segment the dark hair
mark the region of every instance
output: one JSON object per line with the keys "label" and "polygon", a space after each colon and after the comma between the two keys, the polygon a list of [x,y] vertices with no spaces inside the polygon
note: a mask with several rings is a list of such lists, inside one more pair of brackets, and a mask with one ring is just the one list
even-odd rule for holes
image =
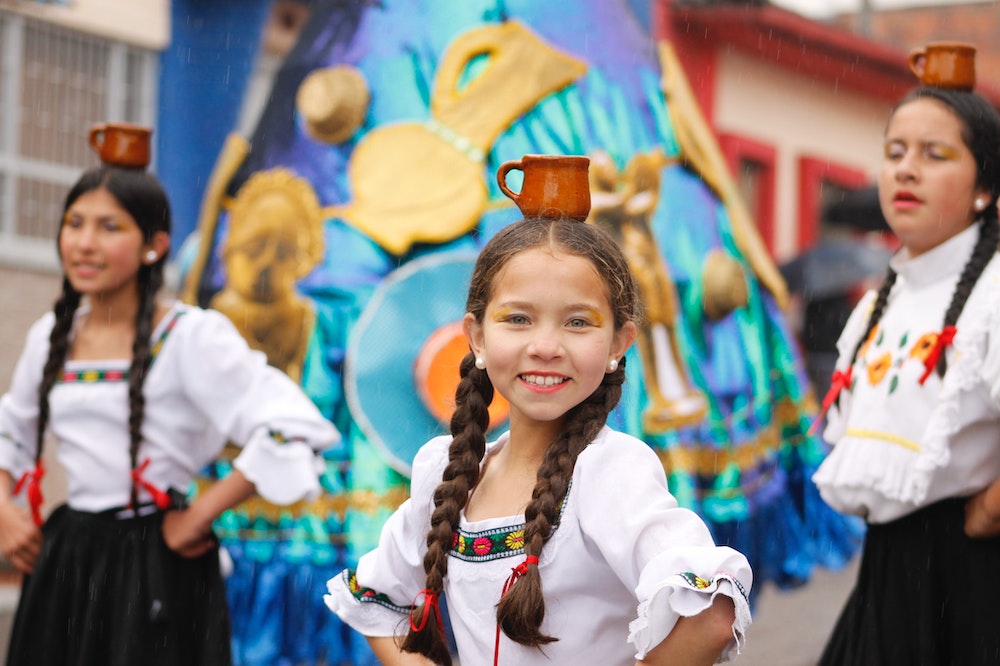
{"label": "dark hair", "polygon": [[[976,93],[925,86],[912,90],[899,101],[890,115],[890,119],[900,107],[920,99],[933,99],[946,106],[961,123],[961,138],[973,155],[977,171],[977,186],[990,191],[990,202],[978,217],[979,237],[970,258],[964,267],[944,317],[943,327],[955,325],[973,288],[990,260],[997,251],[1000,240],[1000,223],[998,219],[997,197],[1000,193],[1000,115],[986,99]],[[851,360],[852,365],[883,314],[897,275],[891,266],[879,291],[864,333],[854,348]],[[941,353],[936,370],[941,377],[948,370],[945,355]]]}
{"label": "dark hair", "polygon": [[[167,197],[156,177],[141,170],[102,166],[85,172],[67,194],[63,208],[63,216],[80,196],[96,190],[105,190],[135,219],[147,243],[158,232],[170,233],[170,211]],[[135,336],[129,373],[129,409],[130,453],[132,468],[136,466],[145,406],[142,388],[150,355],[150,339],[157,294],[163,283],[163,270],[167,257],[166,251],[154,264],[141,264],[137,275],[138,307],[135,323]],[[36,447],[36,463],[41,458],[45,431],[49,416],[49,394],[59,377],[66,359],[75,313],[82,297],[64,276],[61,295],[54,305],[55,322],[50,337],[50,346],[39,390],[39,411]],[[132,502],[136,506],[136,489],[133,483]]]}
{"label": "dark hair", "polygon": [[[510,259],[528,249],[540,247],[589,259],[607,287],[606,295],[613,310],[616,329],[640,318],[639,294],[624,255],[613,239],[605,232],[589,224],[563,219],[529,218],[504,228],[483,248],[472,274],[466,309],[481,324],[497,278]],[[441,484],[436,489],[424,564],[427,590],[440,596],[459,516],[479,478],[480,463],[484,455],[489,417],[487,410],[495,392],[486,371],[477,369],[471,352],[462,361],[460,371],[461,380],[456,391],[456,408],[450,426],[453,439]],[[616,371],[606,374],[596,391],[568,412],[565,428],[547,450],[538,472],[531,500],[525,511],[525,555],[538,557],[558,521],[560,508],[567,492],[578,455],[595,438],[620,398],[625,364],[623,357]],[[540,576],[536,565],[528,565],[527,570],[499,601],[496,622],[511,639],[526,646],[540,646],[558,639],[539,633],[545,611]],[[444,635],[432,620],[419,631],[409,630],[401,649],[422,654],[439,664],[452,664]],[[425,601],[414,609],[411,616],[416,622],[424,614]]]}

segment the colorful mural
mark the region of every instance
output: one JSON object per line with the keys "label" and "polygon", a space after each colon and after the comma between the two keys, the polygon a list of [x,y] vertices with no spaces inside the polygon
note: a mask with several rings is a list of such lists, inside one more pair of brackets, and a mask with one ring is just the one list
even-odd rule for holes
{"label": "colorful mural", "polygon": [[[612,426],[642,438],[659,453],[675,496],[706,518],[717,539],[747,553],[758,581],[790,587],[807,581],[815,565],[838,568],[855,552],[862,528],[825,507],[808,478],[826,451],[807,431],[816,410],[781,309],[787,298],[784,284],[760,241],[669,43],[654,43],[624,0],[577,0],[571,13],[562,4],[521,0],[319,2],[281,70],[253,137],[229,136],[207,188],[196,243],[185,258],[184,297],[244,319],[272,299],[283,306],[247,328],[248,339],[297,376],[309,394],[344,434],[343,445],[329,454],[324,496],[315,503],[280,509],[255,500],[224,516],[217,525],[236,566],[229,582],[237,662],[241,664],[374,663],[363,642],[323,608],[323,582],[375,544],[381,522],[406,495],[409,463],[418,446],[446,429],[447,395],[441,392],[463,343],[453,324],[462,317],[467,279],[477,251],[496,231],[520,217],[495,182],[499,165],[527,154],[589,155],[593,209],[589,222],[606,227],[625,247],[643,291],[648,316]],[[227,473],[224,459],[209,474]],[[503,428],[501,408],[493,425]]]}

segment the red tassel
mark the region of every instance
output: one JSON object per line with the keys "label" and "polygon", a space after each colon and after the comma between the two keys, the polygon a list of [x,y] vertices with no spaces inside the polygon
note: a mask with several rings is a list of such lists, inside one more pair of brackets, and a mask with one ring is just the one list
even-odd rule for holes
{"label": "red tassel", "polygon": [[159,489],[143,477],[143,474],[148,467],[151,461],[148,457],[142,462],[138,468],[131,471],[131,476],[133,481],[149,493],[153,499],[156,506],[161,510],[166,510],[172,505],[172,501],[168,493]]}
{"label": "red tassel", "polygon": [[41,488],[41,481],[45,474],[45,470],[43,462],[40,458],[36,464],[35,469],[24,473],[16,483],[13,492],[15,496],[21,492],[22,488],[26,488],[26,494],[31,511],[33,520],[36,526],[41,526],[43,522],[41,514],[41,507],[43,503],[43,496]]}
{"label": "red tassel", "polygon": [[928,354],[924,361],[925,370],[918,382],[923,385],[937,365],[940,358],[945,349],[952,343],[957,332],[956,326],[945,326],[938,336],[933,347]]}
{"label": "red tassel", "polygon": [[[512,572],[505,582],[502,590],[501,599],[516,582],[518,578],[526,573],[529,565],[538,565],[538,556],[528,555],[522,563],[512,568]],[[494,662],[494,666],[498,665],[501,628],[498,623],[496,630]]]}
{"label": "red tassel", "polygon": [[849,389],[852,379],[853,366],[849,366],[845,371],[837,370],[832,374],[830,387],[822,403],[821,411],[808,430],[807,434],[812,435],[827,412],[839,395],[842,390]]}

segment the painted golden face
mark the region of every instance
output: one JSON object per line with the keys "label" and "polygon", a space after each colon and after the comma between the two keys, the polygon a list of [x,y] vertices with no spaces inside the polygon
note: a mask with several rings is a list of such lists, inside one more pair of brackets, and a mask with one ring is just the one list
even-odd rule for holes
{"label": "painted golden face", "polygon": [[277,191],[261,197],[238,218],[234,218],[232,227],[224,253],[228,286],[248,300],[265,303],[283,299],[294,293],[296,282],[300,275],[301,254],[299,248],[298,211],[290,200]]}

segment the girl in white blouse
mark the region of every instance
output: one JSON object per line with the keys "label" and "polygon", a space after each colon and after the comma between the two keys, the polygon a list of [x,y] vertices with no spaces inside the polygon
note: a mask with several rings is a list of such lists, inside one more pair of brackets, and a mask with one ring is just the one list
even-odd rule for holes
{"label": "girl in white blouse", "polygon": [[[84,173],[67,196],[57,242],[64,273],[63,292],[52,311],[32,326],[9,391],[0,400],[0,549],[25,576],[9,647],[7,666],[85,664],[225,665],[230,663],[228,609],[211,522],[223,511],[257,491],[272,501],[285,504],[318,492],[317,452],[332,445],[339,436],[298,387],[247,345],[223,315],[157,299],[171,238],[168,200],[157,180],[143,171],[105,166]],[[50,434],[68,480],[68,502],[42,521],[43,445]],[[232,473],[185,506],[184,493],[198,471],[218,454],[227,439],[244,447]],[[27,493],[28,510],[13,502],[14,494]]]}
{"label": "girl in white blouse", "polygon": [[[444,595],[462,664],[481,664],[709,664],[738,650],[751,619],[747,599],[751,583],[750,565],[738,551],[715,545],[704,523],[692,512],[678,507],[667,486],[662,464],[644,442],[605,427],[606,416],[620,399],[626,351],[635,339],[639,297],[623,254],[608,235],[591,225],[563,219],[528,219],[501,230],[482,250],[471,279],[464,328],[472,350],[462,362],[450,437],[434,438],[419,451],[413,466],[411,497],[385,524],[378,548],[361,558],[357,568],[329,581],[327,603],[346,622],[367,637],[383,664],[452,663],[438,603]],[[491,443],[485,437],[494,390],[510,403],[510,431]]]}
{"label": "girl in white blouse", "polygon": [[1000,116],[985,99],[969,90],[920,87],[906,96],[895,108],[887,125],[879,187],[882,212],[902,245],[879,292],[862,299],[838,342],[841,355],[826,404],[833,405],[824,437],[836,445],[813,477],[826,501],[837,510],[865,517],[869,525],[857,583],[822,657],[823,665],[903,664],[995,664],[1000,657],[997,600],[1000,596],[1000,377],[1000,265],[998,254],[997,196],[1000,191]]}

